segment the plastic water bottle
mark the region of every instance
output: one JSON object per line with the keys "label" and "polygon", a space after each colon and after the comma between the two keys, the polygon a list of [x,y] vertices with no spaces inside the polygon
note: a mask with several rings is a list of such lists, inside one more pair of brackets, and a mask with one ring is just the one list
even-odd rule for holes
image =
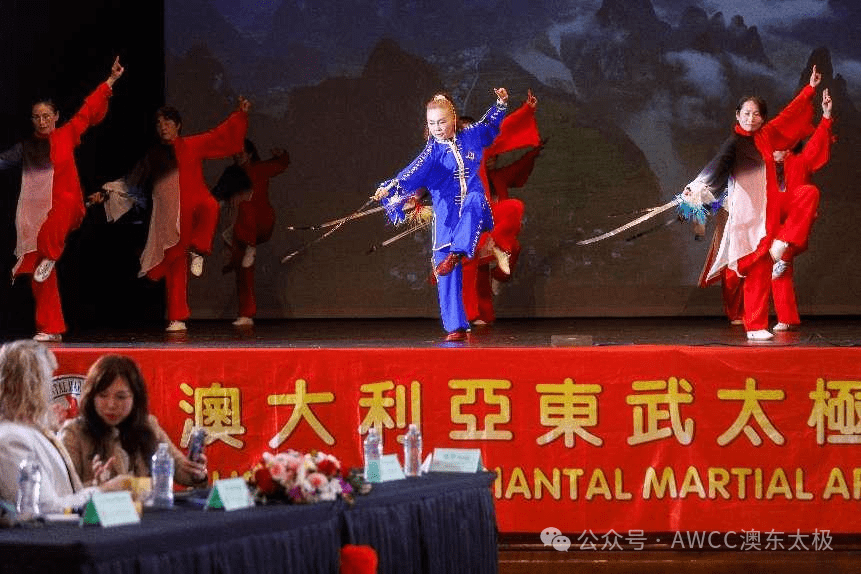
{"label": "plastic water bottle", "polygon": [[417,477],[421,475],[422,453],[422,437],[418,427],[414,424],[410,424],[407,432],[404,438],[404,471],[406,476],[411,477]]}
{"label": "plastic water bottle", "polygon": [[163,442],[158,445],[157,451],[152,455],[152,468],[151,466],[153,506],[157,508],[169,508],[173,506],[174,500],[173,486],[174,468],[174,461],[168,443]]}
{"label": "plastic water bottle", "polygon": [[368,431],[367,435],[364,441],[364,476],[366,481],[371,482],[380,482],[380,461],[383,451],[381,438],[375,427],[370,427]]}
{"label": "plastic water bottle", "polygon": [[18,487],[16,509],[19,520],[24,521],[32,520],[41,515],[39,504],[40,491],[42,475],[39,463],[35,459],[27,458],[21,462],[19,466]]}

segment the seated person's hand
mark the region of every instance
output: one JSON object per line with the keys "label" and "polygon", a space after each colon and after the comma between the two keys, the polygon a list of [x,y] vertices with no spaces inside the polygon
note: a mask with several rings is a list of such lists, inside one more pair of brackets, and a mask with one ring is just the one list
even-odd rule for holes
{"label": "seated person's hand", "polygon": [[127,490],[131,491],[133,488],[134,477],[127,474],[119,475],[99,485],[100,490],[106,492],[110,492]]}
{"label": "seated person's hand", "polygon": [[207,465],[207,458],[205,454],[201,454],[198,462],[192,461],[185,456],[181,460],[177,461],[181,470],[189,475],[197,482],[202,482],[206,480],[208,476]]}

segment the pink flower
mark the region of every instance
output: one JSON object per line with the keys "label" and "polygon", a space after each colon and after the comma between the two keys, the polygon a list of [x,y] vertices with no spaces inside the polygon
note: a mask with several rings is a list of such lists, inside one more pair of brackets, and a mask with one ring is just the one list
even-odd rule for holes
{"label": "pink flower", "polygon": [[267,467],[273,479],[283,484],[284,484],[287,479],[288,470],[286,466],[278,462],[274,462]]}
{"label": "pink flower", "polygon": [[314,472],[307,475],[306,480],[316,491],[328,484],[328,479],[325,475],[318,472]]}
{"label": "pink flower", "polygon": [[295,451],[289,451],[288,453],[284,453],[284,463],[287,469],[291,470],[295,473],[299,468],[302,463],[303,458],[300,454]]}

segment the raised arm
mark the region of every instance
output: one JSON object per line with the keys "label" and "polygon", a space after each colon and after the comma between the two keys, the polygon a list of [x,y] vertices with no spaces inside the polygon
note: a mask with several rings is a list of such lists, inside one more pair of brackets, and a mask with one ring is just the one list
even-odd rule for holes
{"label": "raised arm", "polygon": [[832,107],[832,103],[828,88],[823,91],[822,109],[823,111],[822,118],[814,133],[805,145],[801,153],[801,157],[810,171],[815,172],[822,168],[830,159],[830,150],[832,139],[832,119],[831,115]]}
{"label": "raised arm", "polygon": [[242,151],[248,125],[248,112],[251,103],[241,95],[238,100],[237,109],[223,122],[218,126],[206,132],[185,138],[186,145],[196,150],[196,154],[203,159],[213,159],[227,157]]}
{"label": "raised arm", "polygon": [[487,110],[480,120],[467,129],[474,130],[480,134],[480,142],[483,147],[489,146],[499,134],[501,125],[508,107],[508,94],[506,88],[497,88],[493,90],[497,96],[497,102]]}
{"label": "raised arm", "polygon": [[278,148],[271,150],[272,156],[270,159],[258,162],[252,167],[266,178],[271,178],[276,176],[285,171],[288,167],[290,163],[290,156],[285,150]]}
{"label": "raised arm", "polygon": [[762,130],[775,150],[792,148],[804,137],[810,132],[813,114],[812,100],[817,86],[821,81],[821,74],[817,71],[816,66],[813,66],[809,82],[789,104],[782,110],[780,114],[766,124]]}
{"label": "raised arm", "polygon": [[78,145],[81,136],[88,128],[101,122],[107,114],[109,98],[112,94],[112,88],[114,84],[123,74],[124,70],[117,57],[114,62],[108,79],[97,87],[95,91],[88,96],[79,110],[66,125],[60,128],[70,130],[74,144]]}

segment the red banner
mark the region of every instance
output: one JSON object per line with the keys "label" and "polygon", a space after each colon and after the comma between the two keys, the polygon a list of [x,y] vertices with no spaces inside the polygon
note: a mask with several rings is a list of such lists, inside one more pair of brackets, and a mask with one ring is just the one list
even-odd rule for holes
{"label": "red banner", "polygon": [[[403,454],[397,439],[411,422],[420,423],[426,453],[435,447],[480,448],[485,465],[499,474],[495,489],[499,526],[502,532],[539,532],[550,526],[569,532],[721,530],[725,531],[858,532],[857,509],[861,494],[861,350],[836,348],[698,348],[645,346],[641,347],[542,349],[431,349],[133,348],[121,350],[139,361],[150,389],[151,409],[178,445],[185,446],[192,425],[205,426],[210,433],[209,467],[222,477],[245,473],[265,450],[324,450],[351,466],[361,465],[361,440],[369,425],[382,428],[385,452]],[[117,349],[58,348],[59,375],[82,374],[99,355]]]}

